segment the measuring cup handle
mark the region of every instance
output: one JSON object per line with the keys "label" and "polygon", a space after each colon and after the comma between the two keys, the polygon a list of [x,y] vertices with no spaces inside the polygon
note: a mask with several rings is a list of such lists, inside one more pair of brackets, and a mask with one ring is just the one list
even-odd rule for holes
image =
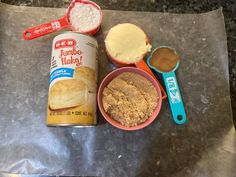
{"label": "measuring cup handle", "polygon": [[180,92],[179,87],[177,82],[176,77],[174,72],[169,72],[167,73],[163,73],[163,76],[169,101],[173,117],[175,123],[179,124],[183,124],[186,120],[186,115]]}
{"label": "measuring cup handle", "polygon": [[34,27],[26,29],[23,33],[23,35],[24,39],[29,40],[45,35],[61,29],[69,26],[69,23],[66,16],[65,17],[57,20],[54,20],[50,22]]}
{"label": "measuring cup handle", "polygon": [[162,95],[162,99],[166,99],[167,97],[167,95],[165,91],[160,83],[155,76],[152,71],[149,67],[144,60],[140,60],[142,61],[135,63],[135,66],[138,68],[143,70],[147,72],[152,76],[153,76],[154,79],[156,79],[161,90]]}

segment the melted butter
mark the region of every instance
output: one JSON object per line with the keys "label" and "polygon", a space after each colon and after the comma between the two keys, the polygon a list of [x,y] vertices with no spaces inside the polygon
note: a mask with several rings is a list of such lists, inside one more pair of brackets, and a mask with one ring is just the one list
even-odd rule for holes
{"label": "melted butter", "polygon": [[141,29],[137,26],[132,24],[126,23],[122,24],[119,24],[111,28],[105,40],[106,48],[108,52],[111,56],[119,61],[127,63],[133,63],[137,62],[143,58],[143,57],[146,53],[147,52],[151,50],[151,45],[147,43],[147,37],[143,30]]}

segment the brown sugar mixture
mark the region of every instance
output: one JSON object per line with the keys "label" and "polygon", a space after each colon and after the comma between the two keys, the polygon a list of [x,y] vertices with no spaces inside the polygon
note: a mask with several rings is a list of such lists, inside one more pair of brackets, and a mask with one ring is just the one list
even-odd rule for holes
{"label": "brown sugar mixture", "polygon": [[168,48],[158,48],[153,54],[151,60],[150,59],[150,64],[155,67],[160,71],[164,72],[168,72],[173,70],[177,64],[180,58],[172,49]]}
{"label": "brown sugar mixture", "polygon": [[152,114],[158,103],[159,96],[155,88],[150,81],[149,81],[144,77],[138,74],[130,72],[124,72],[112,80],[105,88],[103,92],[103,97],[102,101],[103,107],[106,113],[110,115],[113,119],[119,122],[123,125],[129,127],[135,126],[146,121]]}

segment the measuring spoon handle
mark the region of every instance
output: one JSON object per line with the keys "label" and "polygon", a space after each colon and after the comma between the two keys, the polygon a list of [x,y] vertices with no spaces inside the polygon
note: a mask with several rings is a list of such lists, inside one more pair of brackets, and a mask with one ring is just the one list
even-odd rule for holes
{"label": "measuring spoon handle", "polygon": [[29,40],[45,35],[67,27],[70,25],[68,21],[66,16],[62,18],[57,20],[54,20],[50,22],[34,27],[26,29],[23,33],[23,38],[27,40]]}
{"label": "measuring spoon handle", "polygon": [[179,124],[183,124],[186,120],[186,115],[184,107],[182,100],[181,95],[177,81],[176,76],[174,72],[170,72],[166,73],[163,73],[163,76],[167,93],[168,95],[169,102],[171,109],[173,118],[175,122],[175,123]]}

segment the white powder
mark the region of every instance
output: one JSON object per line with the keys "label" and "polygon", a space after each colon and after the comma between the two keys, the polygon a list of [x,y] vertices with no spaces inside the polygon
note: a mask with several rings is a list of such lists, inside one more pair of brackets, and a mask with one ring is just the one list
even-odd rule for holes
{"label": "white powder", "polygon": [[88,31],[98,26],[100,19],[100,13],[98,9],[97,9],[92,5],[91,4],[75,3],[75,5],[71,10],[69,19],[71,24],[76,30],[77,31]]}

